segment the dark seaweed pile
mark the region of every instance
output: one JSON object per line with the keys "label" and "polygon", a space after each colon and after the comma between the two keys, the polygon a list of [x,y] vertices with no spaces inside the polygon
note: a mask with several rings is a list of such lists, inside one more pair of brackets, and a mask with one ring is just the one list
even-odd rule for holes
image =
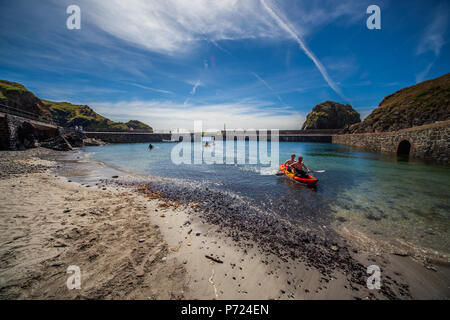
{"label": "dark seaweed pile", "polygon": [[[300,221],[295,222],[267,210],[261,209],[253,205],[245,198],[211,188],[192,184],[186,182],[168,181],[163,180],[140,185],[140,190],[150,194],[157,194],[164,199],[178,203],[182,202],[200,213],[200,217],[204,222],[219,226],[217,231],[222,233],[242,245],[256,243],[263,252],[274,254],[284,261],[297,260],[304,262],[307,266],[316,268],[322,275],[326,282],[330,281],[335,272],[343,273],[349,281],[353,290],[358,291],[358,287],[365,287],[367,278],[366,267],[353,258],[349,249],[336,233],[330,229],[319,225],[314,225],[309,221],[305,225]],[[387,285],[383,285],[380,291],[389,299],[394,299],[398,298],[395,292]],[[407,285],[401,285],[397,283],[401,296],[410,297]],[[121,184],[130,185],[134,184],[121,182]]]}

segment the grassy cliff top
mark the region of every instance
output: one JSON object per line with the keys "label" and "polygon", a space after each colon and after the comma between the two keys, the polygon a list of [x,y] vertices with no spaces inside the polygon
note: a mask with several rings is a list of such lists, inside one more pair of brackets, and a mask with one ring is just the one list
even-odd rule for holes
{"label": "grassy cliff top", "polygon": [[93,109],[86,105],[77,105],[66,102],[57,102],[45,100],[42,100],[51,110],[54,121],[63,126],[74,126],[79,125],[83,126],[85,130],[101,130],[124,131],[129,131],[131,126],[132,128],[137,129],[152,131],[151,127],[137,120],[131,120],[127,123],[115,122],[95,112]]}
{"label": "grassy cliff top", "polygon": [[60,125],[69,127],[77,125],[81,125],[87,130],[96,130],[127,131],[131,128],[141,130],[152,131],[151,127],[137,120],[131,120],[127,123],[117,122],[111,120],[97,113],[87,105],[78,105],[67,102],[57,102],[40,99],[34,95],[31,91],[27,90],[22,84],[5,80],[0,80],[0,99],[5,100],[9,106],[52,118],[54,122]]}
{"label": "grassy cliff top", "polygon": [[5,99],[6,99],[13,93],[20,94],[24,92],[28,92],[28,90],[21,84],[4,80],[0,80],[0,98]]}
{"label": "grassy cliff top", "polygon": [[450,119],[450,72],[440,77],[419,83],[409,87],[404,88],[392,94],[385,97],[380,104],[363,122],[352,127],[350,132],[373,132],[394,131]]}

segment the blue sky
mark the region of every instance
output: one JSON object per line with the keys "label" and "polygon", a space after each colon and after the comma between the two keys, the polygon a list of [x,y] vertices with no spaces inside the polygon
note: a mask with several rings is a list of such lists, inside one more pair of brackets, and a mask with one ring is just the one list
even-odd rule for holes
{"label": "blue sky", "polygon": [[[316,104],[329,100],[350,104],[365,118],[385,96],[407,86],[450,72],[450,48],[447,40],[449,4],[445,1],[388,1],[240,0],[168,0],[162,1],[140,0],[81,0],[14,1],[0,0],[0,78],[22,83],[41,98],[89,105],[103,115],[117,121],[140,119],[157,129],[192,128],[194,120],[203,120],[205,128],[222,128],[224,123],[230,128],[264,128],[295,129],[300,127],[306,116]],[[76,3],[81,9],[81,30],[68,30],[66,26],[66,7]],[[381,7],[381,30],[368,30],[366,8],[373,3]]]}

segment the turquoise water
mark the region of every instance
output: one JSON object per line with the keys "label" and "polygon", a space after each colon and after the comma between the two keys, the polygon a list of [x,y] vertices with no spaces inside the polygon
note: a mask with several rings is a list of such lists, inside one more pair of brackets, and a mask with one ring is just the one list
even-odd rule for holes
{"label": "turquoise water", "polygon": [[[148,150],[147,144],[120,144],[85,148],[89,157],[126,170],[160,177],[181,179],[192,182],[199,188],[208,186],[244,197],[253,205],[303,224],[331,224],[339,218],[342,223],[358,227],[365,231],[388,237],[398,238],[413,244],[447,253],[450,227],[450,168],[417,161],[407,161],[391,156],[363,152],[349,146],[322,143],[280,142],[279,147],[279,158],[282,163],[293,153],[304,156],[304,161],[311,170],[327,170],[323,173],[313,173],[320,180],[317,188],[312,189],[281,176],[275,176],[276,170],[263,166],[247,164],[239,165],[229,165],[221,164],[175,165],[171,160],[171,152],[176,143],[154,143],[153,150]],[[247,142],[247,159],[249,158]]]}

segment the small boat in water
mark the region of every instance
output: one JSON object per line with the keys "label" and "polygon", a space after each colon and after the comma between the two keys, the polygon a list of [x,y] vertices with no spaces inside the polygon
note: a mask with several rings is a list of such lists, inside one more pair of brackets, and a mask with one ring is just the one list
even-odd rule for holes
{"label": "small boat in water", "polygon": [[297,181],[305,184],[311,186],[316,186],[319,180],[316,178],[308,174],[306,178],[303,178],[292,173],[287,171],[287,169],[285,165],[284,164],[280,164],[280,171],[281,171],[290,178],[291,178]]}

